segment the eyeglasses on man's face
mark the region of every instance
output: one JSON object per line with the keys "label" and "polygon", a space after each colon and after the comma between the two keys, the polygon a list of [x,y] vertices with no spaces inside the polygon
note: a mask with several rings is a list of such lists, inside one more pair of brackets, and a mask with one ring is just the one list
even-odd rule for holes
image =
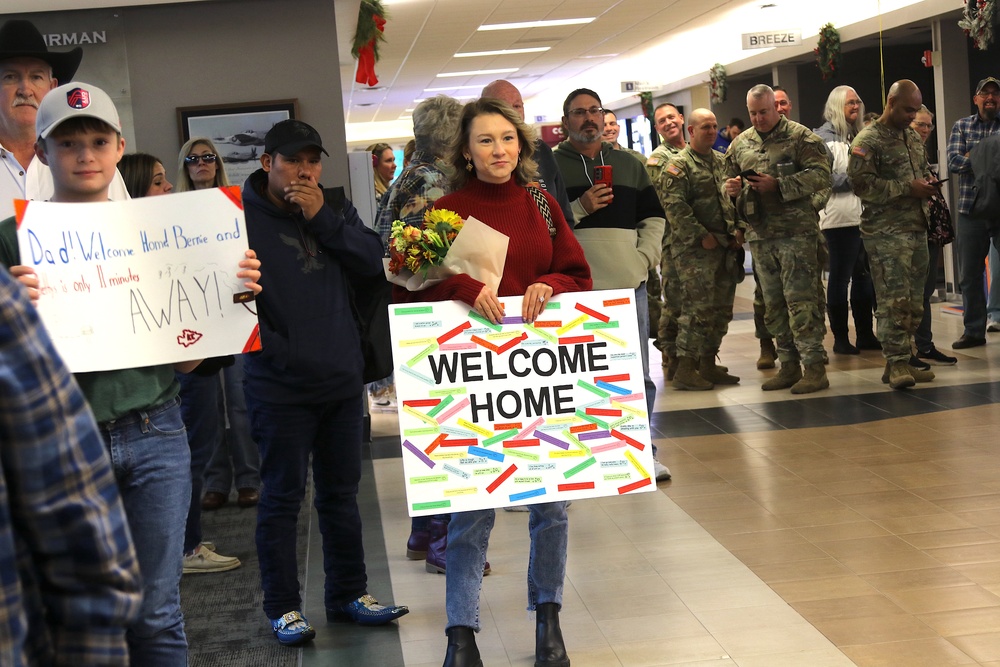
{"label": "eyeglasses on man's face", "polygon": [[600,107],[595,106],[588,108],[575,108],[568,111],[568,116],[575,118],[582,118],[588,116],[599,116],[603,117],[605,110]]}
{"label": "eyeglasses on man's face", "polygon": [[916,128],[927,129],[933,129],[934,125],[932,123],[913,121],[912,126]]}
{"label": "eyeglasses on man's face", "polygon": [[185,157],[184,160],[185,164],[190,165],[195,165],[200,160],[207,164],[215,163],[217,159],[217,155],[210,153],[202,155],[190,155]]}

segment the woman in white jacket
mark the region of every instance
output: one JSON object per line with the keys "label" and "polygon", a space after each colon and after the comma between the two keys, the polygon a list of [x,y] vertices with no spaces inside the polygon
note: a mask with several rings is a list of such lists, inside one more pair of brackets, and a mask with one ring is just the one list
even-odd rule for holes
{"label": "woman in white jacket", "polygon": [[[829,247],[830,265],[827,293],[827,305],[830,327],[835,339],[833,351],[838,354],[858,354],[860,349],[882,349],[873,331],[874,291],[860,232],[861,201],[853,192],[846,172],[851,141],[863,127],[864,104],[852,87],[844,85],[834,88],[829,95],[824,111],[825,123],[814,132],[825,141],[832,156],[832,193],[824,210],[820,211],[820,225]],[[856,346],[848,338],[848,316],[849,304],[853,315],[856,333]]]}

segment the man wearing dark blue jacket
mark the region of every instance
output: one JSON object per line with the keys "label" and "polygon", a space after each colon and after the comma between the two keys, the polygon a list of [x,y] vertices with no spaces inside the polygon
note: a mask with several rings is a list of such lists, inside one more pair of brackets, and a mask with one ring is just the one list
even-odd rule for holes
{"label": "man wearing dark blue jacket", "polygon": [[316,633],[302,614],[295,548],[297,517],[305,495],[310,455],[313,461],[315,500],[323,542],[325,583],[324,596],[327,620],[381,626],[409,612],[405,606],[381,606],[367,591],[361,521],[356,499],[361,472],[363,362],[359,334],[350,303],[350,282],[373,278],[381,273],[383,248],[378,235],[364,225],[350,201],[328,202],[320,185],[322,141],[315,129],[299,120],[286,120],[277,124],[267,133],[260,168],[247,179],[243,191],[248,236],[260,259],[268,263],[267,297],[256,299],[263,351],[248,355],[245,367],[245,391],[253,436],[260,449],[263,488],[258,506],[257,547],[264,596],[263,607],[278,641],[291,646],[311,640]]}

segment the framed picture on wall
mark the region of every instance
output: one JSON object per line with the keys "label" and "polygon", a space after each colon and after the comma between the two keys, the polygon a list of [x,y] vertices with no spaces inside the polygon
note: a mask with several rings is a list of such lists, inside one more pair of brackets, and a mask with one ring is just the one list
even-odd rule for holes
{"label": "framed picture on wall", "polygon": [[205,137],[210,138],[223,162],[230,184],[242,186],[247,176],[260,166],[259,161],[264,145],[264,137],[269,129],[279,121],[297,118],[297,99],[281,100],[187,107],[177,108],[181,144],[193,137]]}

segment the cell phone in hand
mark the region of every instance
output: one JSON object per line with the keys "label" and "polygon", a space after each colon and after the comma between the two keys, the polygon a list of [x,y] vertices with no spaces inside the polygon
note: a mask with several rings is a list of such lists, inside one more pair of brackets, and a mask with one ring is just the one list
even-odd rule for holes
{"label": "cell phone in hand", "polygon": [[605,185],[610,188],[612,185],[612,165],[600,165],[594,167],[594,179],[595,185],[599,183]]}
{"label": "cell phone in hand", "polygon": [[753,169],[749,169],[741,172],[739,175],[741,178],[746,179],[749,177],[758,177],[761,175]]}

